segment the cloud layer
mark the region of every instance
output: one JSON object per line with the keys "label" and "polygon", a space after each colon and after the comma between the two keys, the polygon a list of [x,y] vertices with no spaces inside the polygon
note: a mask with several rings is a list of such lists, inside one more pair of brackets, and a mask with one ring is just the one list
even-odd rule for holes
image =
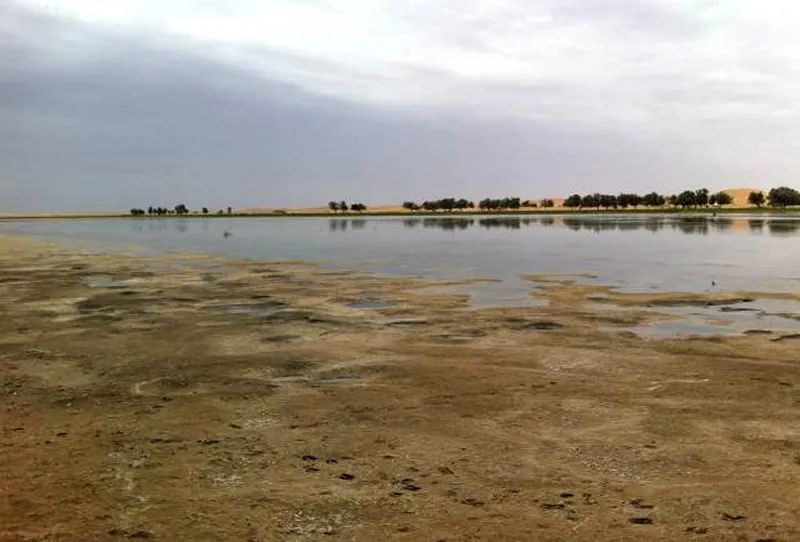
{"label": "cloud layer", "polygon": [[462,194],[473,198],[511,193],[527,197],[576,191],[657,188],[667,191],[690,185],[790,184],[800,171],[797,154],[800,108],[800,42],[790,22],[800,9],[790,2],[727,2],[615,0],[476,1],[408,2],[251,1],[190,3],[121,0],[57,2],[25,1],[0,4],[0,210],[105,209],[181,201],[197,206],[312,205],[337,197],[374,203]]}

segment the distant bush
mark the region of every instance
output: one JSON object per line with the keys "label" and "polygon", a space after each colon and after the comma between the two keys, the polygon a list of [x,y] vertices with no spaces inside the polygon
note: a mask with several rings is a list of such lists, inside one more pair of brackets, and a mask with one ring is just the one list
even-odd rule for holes
{"label": "distant bush", "polygon": [[787,187],[778,187],[770,190],[767,196],[770,206],[777,207],[795,206],[800,205],[800,192],[794,189]]}
{"label": "distant bush", "polygon": [[517,197],[511,197],[509,198],[504,198],[498,199],[486,198],[478,203],[481,210],[507,210],[505,209],[518,210],[521,206],[521,200]]}
{"label": "distant bush", "polygon": [[760,191],[751,191],[748,196],[748,203],[755,206],[760,207],[764,205],[766,199],[764,193]]}
{"label": "distant bush", "polygon": [[728,205],[733,203],[733,197],[729,194],[725,192],[720,192],[711,195],[708,200],[711,205]]}

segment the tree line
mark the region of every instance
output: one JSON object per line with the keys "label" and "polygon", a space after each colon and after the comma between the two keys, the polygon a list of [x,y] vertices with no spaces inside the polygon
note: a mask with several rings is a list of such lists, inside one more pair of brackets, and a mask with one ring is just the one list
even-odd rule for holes
{"label": "tree line", "polygon": [[[403,202],[402,207],[407,210],[412,211],[446,211],[474,209],[476,206],[474,202],[463,198],[443,198],[438,200],[428,200],[424,201],[420,204],[412,201],[407,201]],[[538,202],[531,200],[526,200],[522,201],[520,197],[497,198],[499,199],[486,198],[478,202],[477,207],[482,210],[516,210],[521,208],[554,207],[554,201],[551,199],[544,199]]]}
{"label": "tree line", "polygon": [[355,203],[348,205],[346,201],[343,200],[339,202],[333,201],[329,201],[328,206],[329,210],[336,212],[342,212],[351,211],[362,212],[367,210],[367,206],[362,203]]}
{"label": "tree line", "polygon": [[[159,216],[174,215],[181,216],[193,213],[185,204],[181,203],[171,208],[163,207],[155,207],[151,206],[146,209],[138,208],[129,209],[132,216]],[[216,215],[233,215],[233,208],[228,206],[226,212],[221,209],[217,211]],[[206,207],[202,207],[199,212],[205,215],[209,215],[211,211]]]}
{"label": "tree line", "polygon": [[[574,194],[565,199],[563,206],[570,208],[593,208],[600,209],[638,207],[662,207],[666,205],[683,208],[693,208],[729,205],[733,203],[733,196],[723,191],[711,194],[707,187],[695,190],[686,190],[676,194],[666,196],[653,192],[643,195],[632,193],[622,193],[618,195],[601,194],[597,193],[584,195]],[[767,203],[773,207],[783,207],[800,205],[800,191],[787,187],[778,187],[770,190],[767,195],[760,191],[751,191],[748,195],[748,204],[760,207]]]}
{"label": "tree line", "polygon": [[[578,209],[621,209],[645,207],[658,208],[667,206],[685,208],[698,208],[712,206],[725,206],[733,203],[733,196],[723,191],[712,193],[705,187],[695,190],[686,190],[677,194],[665,195],[653,192],[642,195],[634,193],[606,194],[597,193],[584,195],[574,194],[566,198],[562,203],[563,207]],[[748,204],[759,207],[768,204],[773,207],[800,206],[800,191],[787,187],[778,187],[770,190],[766,195],[760,191],[751,191],[748,196]],[[517,210],[523,208],[551,208],[555,206],[554,199],[543,199],[538,201],[524,200],[518,197],[486,198],[477,203],[477,208],[481,210],[496,211]],[[403,201],[402,208],[411,211],[447,211],[476,209],[475,202],[462,198],[445,198],[425,201],[420,204],[412,201]]]}

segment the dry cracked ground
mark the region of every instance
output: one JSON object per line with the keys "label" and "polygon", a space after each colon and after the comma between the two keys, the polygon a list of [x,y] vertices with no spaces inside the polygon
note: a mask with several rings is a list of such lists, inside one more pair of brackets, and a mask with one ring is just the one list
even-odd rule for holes
{"label": "dry cracked ground", "polygon": [[586,297],[613,292],[560,279],[540,279],[536,295],[549,302],[543,307],[471,309],[465,296],[431,289],[429,282],[326,270],[298,262],[238,262],[190,255],[153,257],[92,253],[10,237],[0,238],[0,430],[0,540],[653,540],[800,540],[800,342],[797,337],[760,334],[700,339],[646,340],[613,327],[652,319],[641,296],[618,300],[627,310],[593,307]]}

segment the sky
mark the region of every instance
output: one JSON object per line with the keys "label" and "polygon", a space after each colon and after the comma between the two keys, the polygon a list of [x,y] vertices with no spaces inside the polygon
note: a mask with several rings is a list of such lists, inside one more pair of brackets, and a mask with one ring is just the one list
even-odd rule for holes
{"label": "sky", "polygon": [[184,203],[194,208],[316,206],[335,198],[380,205],[451,196],[472,198],[515,196],[527,198],[591,192],[647,191],[674,192],[686,188],[768,187],[800,182],[800,3],[783,0],[196,0],[4,0],[0,2],[0,211],[89,211]]}

